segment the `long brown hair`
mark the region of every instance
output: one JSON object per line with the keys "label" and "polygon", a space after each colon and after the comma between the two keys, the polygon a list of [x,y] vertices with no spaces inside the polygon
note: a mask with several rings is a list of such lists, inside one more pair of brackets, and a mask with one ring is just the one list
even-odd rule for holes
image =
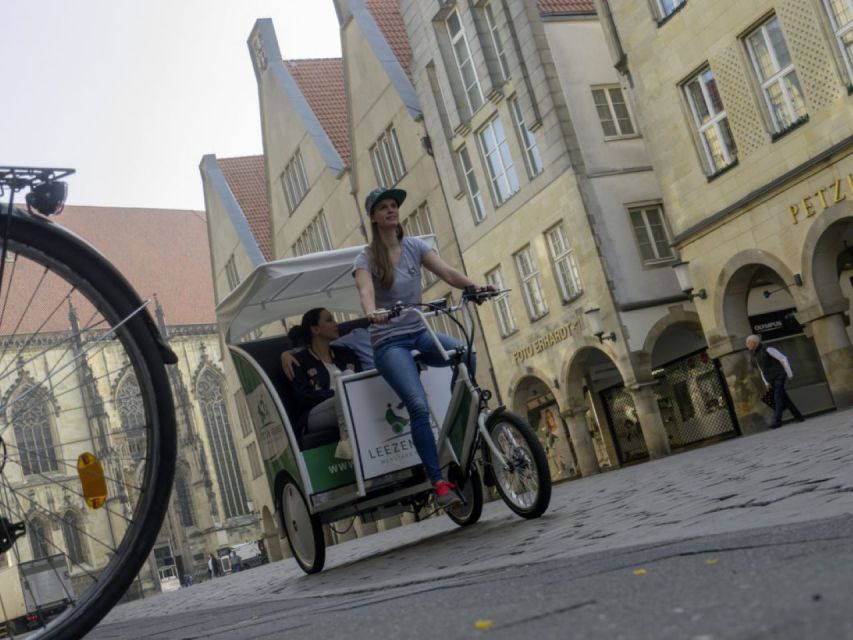
{"label": "long brown hair", "polygon": [[[394,268],[391,261],[388,248],[384,243],[376,227],[376,223],[371,218],[371,241],[369,247],[370,257],[370,261],[373,273],[379,280],[383,288],[388,289],[393,285],[394,279]],[[402,225],[397,224],[397,237],[400,241],[405,234]]]}

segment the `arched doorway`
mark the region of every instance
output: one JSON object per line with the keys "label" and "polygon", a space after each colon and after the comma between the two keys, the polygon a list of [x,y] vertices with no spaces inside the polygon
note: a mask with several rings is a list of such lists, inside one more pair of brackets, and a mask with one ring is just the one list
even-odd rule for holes
{"label": "arched doorway", "polygon": [[575,408],[583,407],[584,419],[582,426],[590,434],[595,457],[600,468],[617,467],[627,463],[648,459],[649,455],[633,396],[625,386],[621,372],[611,358],[601,350],[587,347],[578,351],[570,364],[568,375],[568,381],[570,401]]}
{"label": "arched doorway", "polygon": [[530,425],[534,428],[547,456],[552,480],[557,481],[568,479],[578,475],[576,459],[567,428],[562,418],[556,398],[550,387],[537,376],[527,376],[520,381],[513,396],[513,408],[516,413],[525,417]]}
{"label": "arched doorway", "polygon": [[700,323],[676,322],[665,327],[657,336],[650,350],[651,375],[660,382],[654,389],[662,420],[672,449],[678,449],[706,441],[734,436],[740,432],[719,362],[709,356],[706,342]]}

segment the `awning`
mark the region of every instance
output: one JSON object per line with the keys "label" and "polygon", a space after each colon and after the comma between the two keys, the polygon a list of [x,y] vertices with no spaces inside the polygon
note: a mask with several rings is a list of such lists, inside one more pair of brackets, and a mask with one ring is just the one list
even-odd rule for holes
{"label": "awning", "polygon": [[[252,331],[283,318],[298,316],[315,307],[323,307],[336,312],[362,314],[358,293],[351,273],[354,260],[364,247],[356,246],[273,261],[258,266],[217,306],[216,311],[220,329],[227,344],[235,344]],[[435,247],[435,236],[424,236],[423,240]]]}

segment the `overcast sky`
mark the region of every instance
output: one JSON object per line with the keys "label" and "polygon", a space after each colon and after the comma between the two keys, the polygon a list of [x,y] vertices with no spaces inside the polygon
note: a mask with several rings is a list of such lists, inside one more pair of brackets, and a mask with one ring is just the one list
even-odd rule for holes
{"label": "overcast sky", "polygon": [[332,0],[0,0],[0,58],[3,62],[3,96],[0,108],[0,165],[56,166],[77,168],[78,173],[70,178],[69,204],[188,209],[204,209],[198,166],[203,154],[214,152],[219,158],[262,153],[257,91],[246,42],[256,18],[272,18],[284,58],[335,57],[340,55],[339,33]]}

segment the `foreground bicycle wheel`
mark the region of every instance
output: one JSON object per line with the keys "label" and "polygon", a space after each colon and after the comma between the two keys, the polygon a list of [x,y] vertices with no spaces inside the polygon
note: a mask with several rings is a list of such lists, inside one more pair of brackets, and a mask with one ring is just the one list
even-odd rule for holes
{"label": "foreground bicycle wheel", "polygon": [[325,541],[323,535],[322,525],[318,516],[310,513],[307,503],[302,492],[293,480],[288,477],[282,487],[280,499],[280,511],[289,545],[295,559],[306,574],[316,573],[322,570],[325,562]]}
{"label": "foreground bicycle wheel", "polygon": [[[5,613],[7,633],[35,632],[31,637],[66,640],[84,636],[124,594],[143,568],[157,536],[168,504],[175,467],[175,418],[169,382],[164,365],[164,351],[145,308],[131,288],[103,258],[78,238],[40,217],[16,211],[11,217],[0,207],[0,229],[8,229],[8,249],[0,295],[0,537],[10,539],[22,532],[10,527],[21,522],[26,531],[0,557],[0,597],[0,613]],[[132,412],[119,416],[116,409],[119,401]],[[50,607],[45,602],[45,584],[50,590]],[[21,598],[27,614],[20,619]]]}
{"label": "foreground bicycle wheel", "polygon": [[491,415],[485,424],[491,437],[508,464],[502,465],[495,461],[488,448],[484,446],[486,459],[491,462],[497,488],[504,502],[517,514],[525,518],[535,518],[541,516],[549,505],[551,494],[551,482],[546,455],[534,431],[529,424],[518,416],[509,412],[499,412]]}

